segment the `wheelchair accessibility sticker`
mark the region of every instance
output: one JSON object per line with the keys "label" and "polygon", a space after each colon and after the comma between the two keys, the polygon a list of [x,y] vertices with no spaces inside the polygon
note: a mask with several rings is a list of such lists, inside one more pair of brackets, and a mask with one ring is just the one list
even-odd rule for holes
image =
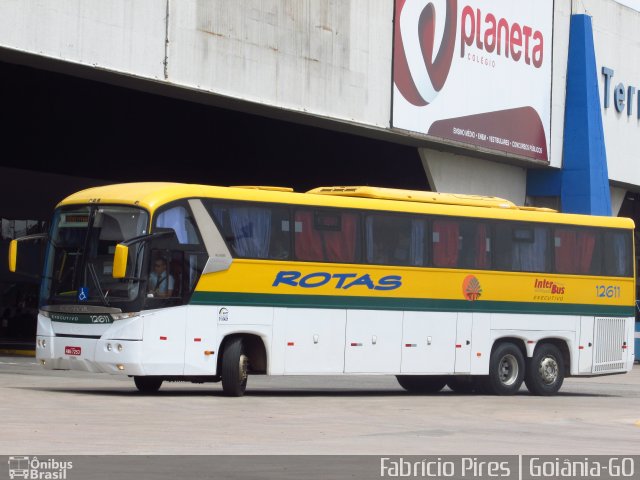
{"label": "wheelchair accessibility sticker", "polygon": [[89,297],[89,294],[88,287],[80,287],[78,290],[78,300],[81,301],[87,301]]}

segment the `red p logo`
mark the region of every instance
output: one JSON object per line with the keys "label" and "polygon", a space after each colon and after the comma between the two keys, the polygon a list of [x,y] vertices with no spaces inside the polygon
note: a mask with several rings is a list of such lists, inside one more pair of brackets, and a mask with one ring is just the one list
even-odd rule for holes
{"label": "red p logo", "polygon": [[[395,9],[394,44],[394,82],[405,99],[416,106],[423,106],[432,102],[444,85],[451,67],[456,39],[457,23],[457,0],[396,0]],[[439,48],[435,51],[435,37],[437,28],[436,3],[441,10],[446,3],[446,10],[443,33]]]}

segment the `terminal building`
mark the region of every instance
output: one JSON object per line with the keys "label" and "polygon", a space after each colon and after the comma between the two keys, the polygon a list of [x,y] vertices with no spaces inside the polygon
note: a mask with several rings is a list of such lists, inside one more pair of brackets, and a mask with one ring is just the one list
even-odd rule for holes
{"label": "terminal building", "polygon": [[[62,0],[52,4],[31,0],[0,3],[0,71],[3,153],[0,157],[0,212],[3,252],[12,238],[46,230],[52,210],[65,195],[89,186],[131,181],[171,181],[225,185],[243,184],[289,186],[300,191],[323,185],[366,185],[498,196],[520,205],[542,206],[573,213],[628,216],[640,224],[640,43],[640,13],[630,0],[542,0],[535,2],[504,0],[272,0],[263,2],[140,0]],[[33,342],[38,280],[7,273],[5,253],[0,279],[0,348],[28,349]]]}

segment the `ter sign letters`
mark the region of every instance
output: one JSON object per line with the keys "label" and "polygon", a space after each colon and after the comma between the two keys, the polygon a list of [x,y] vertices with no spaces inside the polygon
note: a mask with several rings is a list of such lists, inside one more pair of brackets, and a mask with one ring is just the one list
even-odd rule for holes
{"label": "ter sign letters", "polygon": [[550,123],[553,0],[404,0],[396,0],[395,6],[392,127],[438,137],[447,141],[467,144],[548,162]]}

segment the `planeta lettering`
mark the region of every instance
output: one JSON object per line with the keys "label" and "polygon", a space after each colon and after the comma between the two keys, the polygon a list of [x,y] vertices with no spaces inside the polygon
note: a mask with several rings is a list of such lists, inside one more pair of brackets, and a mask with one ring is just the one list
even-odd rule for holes
{"label": "planeta lettering", "polygon": [[541,68],[544,58],[544,37],[542,33],[530,26],[520,24],[516,22],[509,23],[507,19],[503,18],[497,19],[494,14],[488,13],[484,16],[479,8],[474,10],[471,6],[467,6],[462,10],[460,23],[461,47],[461,57],[465,57],[465,48],[474,46],[480,50],[499,55],[503,55],[507,58],[511,57],[513,61],[518,62],[522,60],[528,65],[532,64],[536,68]]}

